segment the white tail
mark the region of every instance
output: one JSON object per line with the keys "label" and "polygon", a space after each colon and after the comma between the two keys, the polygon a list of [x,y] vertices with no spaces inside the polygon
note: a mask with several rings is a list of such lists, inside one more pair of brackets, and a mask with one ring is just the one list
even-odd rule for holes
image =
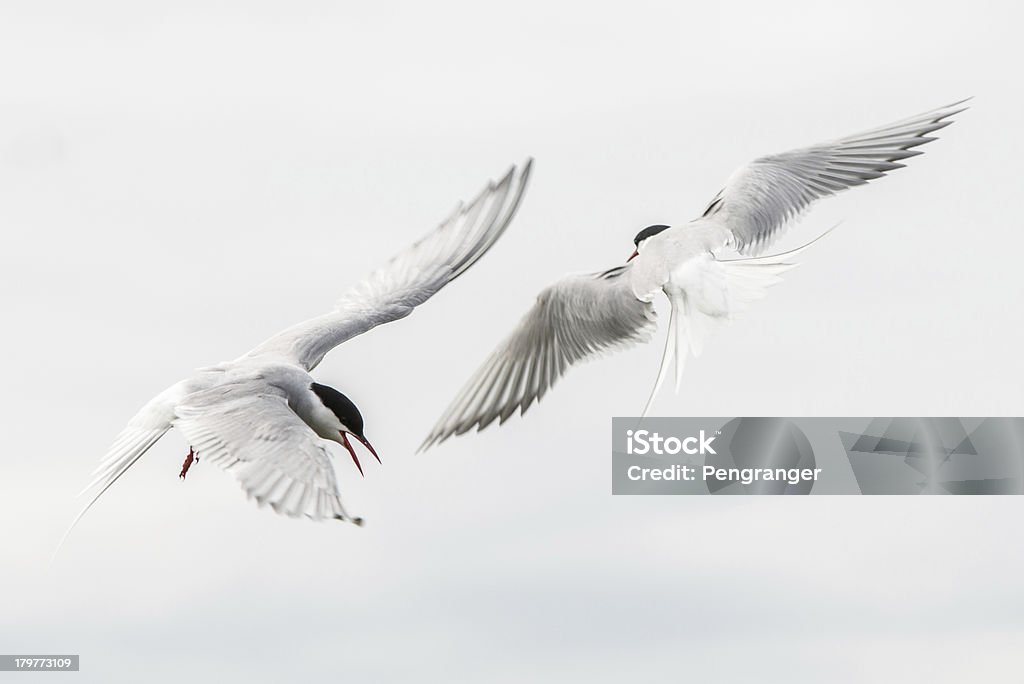
{"label": "white tail", "polygon": [[792,259],[836,228],[837,224],[801,247],[780,254],[731,260],[719,260],[710,255],[688,261],[673,273],[671,279],[663,288],[670,301],[671,309],[665,346],[656,383],[641,415],[647,416],[664,381],[671,363],[675,361],[675,387],[678,394],[687,355],[700,356],[705,340],[720,324],[729,322],[737,312],[742,311],[751,302],[764,297],[768,287],[781,282],[783,274],[798,265]]}
{"label": "white tail", "polygon": [[130,429],[125,430],[111,449],[98,471],[94,480],[79,496],[83,495],[94,487],[103,485],[78,514],[62,537],[52,555],[51,563],[55,558],[77,524],[102,495],[154,444],[164,435],[168,428],[147,431],[137,430],[126,436]]}
{"label": "white tail", "polygon": [[77,524],[102,495],[171,428],[171,422],[174,417],[174,405],[183,391],[183,383],[177,383],[158,395],[144,406],[132,419],[127,426],[118,436],[94,472],[94,479],[78,496],[84,495],[90,490],[98,488],[96,493],[75,518],[59,542],[51,557],[51,564]]}

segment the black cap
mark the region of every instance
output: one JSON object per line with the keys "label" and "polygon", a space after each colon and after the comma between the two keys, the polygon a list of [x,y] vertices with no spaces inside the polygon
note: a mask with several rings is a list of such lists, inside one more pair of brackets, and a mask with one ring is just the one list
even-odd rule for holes
{"label": "black cap", "polygon": [[634,244],[638,246],[640,242],[661,232],[670,228],[670,226],[657,224],[659,225],[652,225],[645,228],[638,233],[634,239]]}
{"label": "black cap", "polygon": [[328,386],[313,382],[311,386],[312,391],[317,394],[323,404],[334,413],[341,423],[347,427],[353,434],[359,437],[363,437],[364,422],[361,414],[353,402],[343,394]]}

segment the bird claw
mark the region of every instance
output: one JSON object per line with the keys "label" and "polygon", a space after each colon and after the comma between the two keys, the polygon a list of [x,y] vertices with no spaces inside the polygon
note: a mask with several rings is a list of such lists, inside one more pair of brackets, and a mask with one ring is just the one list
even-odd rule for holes
{"label": "bird claw", "polygon": [[190,445],[190,450],[183,463],[183,465],[178,478],[184,479],[189,469],[193,462],[198,463],[199,459]]}

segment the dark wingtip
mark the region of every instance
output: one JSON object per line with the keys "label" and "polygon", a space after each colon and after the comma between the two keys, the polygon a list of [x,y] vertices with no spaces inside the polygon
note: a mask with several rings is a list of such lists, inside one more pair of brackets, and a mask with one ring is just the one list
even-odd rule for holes
{"label": "dark wingtip", "polygon": [[448,437],[443,437],[435,433],[431,433],[419,446],[415,453],[423,453],[444,441]]}
{"label": "dark wingtip", "polygon": [[523,164],[522,169],[520,174],[521,178],[528,178],[533,166],[534,161],[534,157],[527,157]]}

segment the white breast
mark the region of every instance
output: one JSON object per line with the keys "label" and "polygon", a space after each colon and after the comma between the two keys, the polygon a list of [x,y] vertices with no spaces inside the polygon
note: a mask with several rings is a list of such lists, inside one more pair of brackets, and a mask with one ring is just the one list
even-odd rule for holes
{"label": "white breast", "polygon": [[656,292],[668,283],[673,274],[695,258],[700,258],[725,246],[730,235],[716,223],[702,220],[697,220],[677,227],[671,228],[651,237],[644,243],[642,251],[634,260],[630,273],[630,283],[636,297],[643,301],[651,301]]}

